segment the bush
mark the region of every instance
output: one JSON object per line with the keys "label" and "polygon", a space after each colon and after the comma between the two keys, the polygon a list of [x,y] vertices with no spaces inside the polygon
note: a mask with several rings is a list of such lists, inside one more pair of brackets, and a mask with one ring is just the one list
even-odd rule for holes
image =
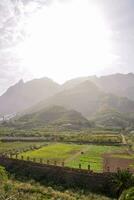
{"label": "bush", "polygon": [[134,187],[133,187],[129,189],[124,191],[120,197],[119,200],[134,200]]}
{"label": "bush", "polygon": [[8,175],[4,167],[0,166],[0,184],[8,179]]}
{"label": "bush", "polygon": [[126,170],[122,170],[121,172],[120,170],[114,175],[113,179],[114,187],[115,187],[115,191],[118,197],[119,196],[120,196],[123,191],[133,186],[134,186],[134,177],[132,173]]}

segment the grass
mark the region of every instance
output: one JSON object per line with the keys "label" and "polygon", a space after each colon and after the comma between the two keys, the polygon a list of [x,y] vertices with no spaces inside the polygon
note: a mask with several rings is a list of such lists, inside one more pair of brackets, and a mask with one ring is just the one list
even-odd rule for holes
{"label": "grass", "polygon": [[1,184],[0,187],[0,199],[4,199],[21,200],[64,200],[110,200],[112,199],[101,195],[94,194],[89,192],[85,192],[80,190],[66,190],[55,188],[44,186],[42,186],[38,183],[32,181],[30,182],[22,182],[14,180],[9,180],[6,182]]}
{"label": "grass", "polygon": [[56,144],[51,144],[47,146],[41,148],[37,150],[24,152],[25,153],[20,154],[20,156],[24,156],[24,159],[29,156],[29,157],[39,159],[43,159],[44,161],[48,160],[52,162],[55,161],[60,162],[64,161],[70,157],[71,156],[77,153],[82,150],[85,145],[66,144],[62,143],[54,143]]}

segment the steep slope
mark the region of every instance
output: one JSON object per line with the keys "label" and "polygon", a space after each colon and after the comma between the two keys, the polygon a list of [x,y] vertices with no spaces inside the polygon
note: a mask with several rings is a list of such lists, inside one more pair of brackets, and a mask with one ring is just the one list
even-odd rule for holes
{"label": "steep slope", "polygon": [[42,126],[42,127],[44,126],[53,125],[71,128],[75,128],[90,127],[90,122],[85,118],[78,112],[74,110],[68,110],[63,107],[59,106],[53,106],[31,114],[27,114],[19,118],[16,122],[16,124],[20,125],[33,127]]}
{"label": "steep slope", "polygon": [[0,113],[2,114],[6,114],[15,113],[23,110],[41,101],[42,100],[47,98],[53,95],[57,92],[58,92],[60,87],[58,84],[47,78],[43,78],[41,79],[35,79],[31,81],[24,83],[22,80],[20,81],[16,84],[8,89],[0,98]]}
{"label": "steep slope", "polygon": [[24,83],[22,80],[13,86],[8,89],[0,98],[0,112],[1,116],[7,114],[12,114],[17,112],[21,112],[37,104],[39,104],[31,109],[36,110],[35,111],[51,105],[60,105],[68,108],[77,110],[87,117],[94,115],[98,110],[102,110],[106,108],[113,108],[120,112],[133,112],[133,102],[128,100],[127,98],[121,98],[121,96],[126,97],[134,101],[134,74],[130,73],[125,75],[123,74],[115,74],[107,76],[98,77],[94,76],[76,78],[66,82],[61,86],[51,80],[47,78],[37,79]]}
{"label": "steep slope", "polygon": [[74,109],[82,113],[84,116],[89,118],[99,111],[105,110],[108,109],[114,109],[122,113],[130,112],[134,112],[134,102],[126,98],[118,97],[114,95],[102,92],[97,86],[90,81],[86,81],[68,90],[65,90],[61,92],[46,100],[41,102],[29,110],[29,112],[34,112],[42,109],[45,107],[53,105],[58,105],[63,106],[70,109]]}
{"label": "steep slope", "polygon": [[75,87],[83,82],[87,81],[88,79],[89,81],[89,77],[77,77],[79,78],[75,78],[67,81],[62,85],[62,90],[65,90],[70,89]]}
{"label": "steep slope", "polygon": [[119,74],[115,74],[104,76],[99,77],[95,76],[80,77],[75,79],[70,80],[64,83],[62,87],[64,88],[62,89],[69,89],[74,87],[87,80],[89,80],[96,84],[101,90],[108,93],[112,93],[118,96],[128,97],[129,99],[134,100],[134,75],[133,73],[125,74],[121,74],[117,73]]}
{"label": "steep slope", "polygon": [[87,81],[80,84],[73,88],[66,90],[63,91],[53,96],[53,97],[41,102],[35,106],[31,108],[28,112],[32,112],[40,110],[44,108],[45,107],[52,105],[57,105],[65,107],[70,109],[74,109],[83,114],[85,115],[83,116],[88,116],[89,112],[91,114],[95,113],[93,112],[98,109],[98,100],[102,94],[102,93],[92,82],[88,81]]}
{"label": "steep slope", "polygon": [[93,82],[104,91],[107,92],[109,92],[115,94],[119,96],[122,96],[127,97],[133,100],[134,100],[134,74],[132,73],[128,73],[130,74],[116,74],[105,76],[99,77],[101,78],[94,77],[94,79],[92,79]]}

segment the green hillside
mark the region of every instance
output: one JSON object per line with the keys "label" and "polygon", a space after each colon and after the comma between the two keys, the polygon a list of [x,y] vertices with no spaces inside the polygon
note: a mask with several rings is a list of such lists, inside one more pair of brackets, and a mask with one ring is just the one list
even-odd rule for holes
{"label": "green hillside", "polygon": [[74,110],[70,110],[63,108],[65,107],[57,106],[52,106],[34,113],[28,114],[25,115],[21,117],[15,122],[16,124],[21,126],[21,125],[29,127],[38,127],[53,126],[57,126],[62,128],[75,129],[83,128],[87,128],[91,126],[90,122],[85,118],[82,115],[82,114]]}
{"label": "green hillside", "polygon": [[82,83],[81,83],[75,87],[63,91],[58,93],[52,97],[49,98],[32,107],[32,108],[27,111],[28,113],[32,112],[36,112],[49,106],[56,105],[62,106],[66,108],[73,109],[79,112],[84,116],[88,118],[92,118],[99,111],[113,109],[121,113],[129,113],[134,112],[134,101],[132,101],[125,97],[121,97],[108,93],[106,93],[99,89],[95,84],[90,81],[86,81]]}
{"label": "green hillside", "polygon": [[106,127],[112,127],[121,128],[125,128],[129,126],[129,121],[128,117],[124,114],[122,114],[118,112],[115,110],[104,110],[106,111],[101,111],[96,114],[93,119],[96,123],[96,125],[100,125]]}

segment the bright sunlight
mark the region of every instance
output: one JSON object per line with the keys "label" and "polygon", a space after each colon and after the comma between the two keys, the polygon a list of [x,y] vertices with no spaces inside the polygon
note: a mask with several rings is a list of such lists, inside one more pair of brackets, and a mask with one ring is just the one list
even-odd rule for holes
{"label": "bright sunlight", "polygon": [[67,79],[72,78],[78,76],[82,76],[94,74],[102,70],[107,66],[111,65],[114,58],[112,54],[112,34],[107,24],[103,15],[99,9],[93,5],[87,0],[73,0],[61,2],[62,1],[54,1],[48,5],[42,6],[42,8],[33,14],[29,17],[25,27],[27,35],[22,43],[18,45],[16,51],[19,56],[21,60],[21,65],[27,69],[36,77],[46,76],[50,77],[59,82],[63,82]]}

